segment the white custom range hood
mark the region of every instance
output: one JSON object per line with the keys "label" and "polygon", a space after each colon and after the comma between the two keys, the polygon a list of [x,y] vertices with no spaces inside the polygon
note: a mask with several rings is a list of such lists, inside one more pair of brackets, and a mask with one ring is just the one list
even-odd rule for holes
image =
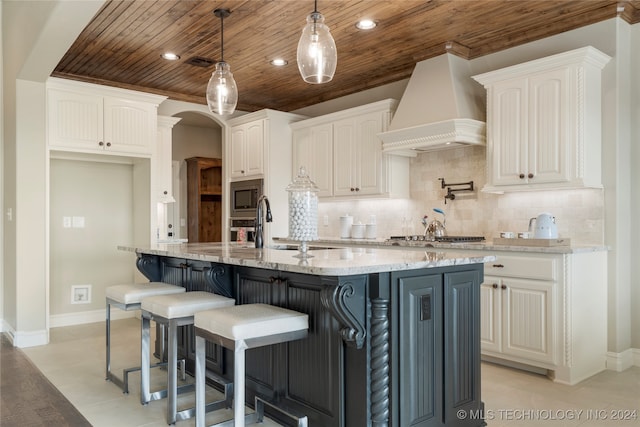
{"label": "white custom range hood", "polygon": [[378,135],[383,143],[383,151],[403,155],[416,156],[417,152],[453,148],[462,145],[486,145],[484,88],[471,79],[472,74],[468,61],[454,55],[447,53],[440,56],[417,63],[405,91],[387,131]]}

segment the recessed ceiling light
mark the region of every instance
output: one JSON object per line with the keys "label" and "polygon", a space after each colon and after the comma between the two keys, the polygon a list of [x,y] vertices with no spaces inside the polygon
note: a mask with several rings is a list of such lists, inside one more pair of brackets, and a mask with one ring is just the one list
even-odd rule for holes
{"label": "recessed ceiling light", "polygon": [[275,66],[283,66],[288,64],[288,61],[284,59],[278,58],[271,60],[270,63]]}
{"label": "recessed ceiling light", "polygon": [[370,19],[362,19],[356,23],[356,27],[359,29],[364,30],[369,30],[375,28],[377,24],[376,22]]}
{"label": "recessed ceiling light", "polygon": [[161,55],[162,58],[168,60],[176,60],[180,59],[180,56],[176,54],[170,52],[166,52]]}

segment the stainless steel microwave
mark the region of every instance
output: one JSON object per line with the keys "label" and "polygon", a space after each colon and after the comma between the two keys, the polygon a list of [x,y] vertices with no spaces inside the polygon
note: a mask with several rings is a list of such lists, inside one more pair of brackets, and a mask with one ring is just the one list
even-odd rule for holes
{"label": "stainless steel microwave", "polygon": [[257,180],[238,181],[230,183],[230,216],[234,218],[255,218],[258,200],[263,192],[263,179],[255,179]]}

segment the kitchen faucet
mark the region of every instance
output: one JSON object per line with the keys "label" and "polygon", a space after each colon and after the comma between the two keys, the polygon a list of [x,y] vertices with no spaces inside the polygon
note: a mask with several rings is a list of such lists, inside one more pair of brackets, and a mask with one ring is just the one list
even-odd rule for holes
{"label": "kitchen faucet", "polygon": [[266,207],[266,222],[272,222],[272,215],[268,198],[263,194],[258,200],[256,209],[255,232],[255,248],[263,248],[264,244],[263,235],[263,210],[262,208],[263,200]]}

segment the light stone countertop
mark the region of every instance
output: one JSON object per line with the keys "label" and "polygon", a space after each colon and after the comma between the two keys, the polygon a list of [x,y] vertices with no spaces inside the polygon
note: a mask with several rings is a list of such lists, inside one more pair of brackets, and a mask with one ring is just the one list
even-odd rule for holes
{"label": "light stone countertop", "polygon": [[312,257],[301,259],[297,250],[278,249],[272,248],[257,249],[249,245],[232,243],[189,243],[185,244],[158,244],[147,246],[118,246],[119,250],[134,252],[138,254],[147,254],[234,265],[323,276],[339,276],[385,272],[473,264],[495,261],[496,257],[491,254],[448,251],[427,251],[369,248],[346,248],[314,250],[308,252]]}
{"label": "light stone countertop", "polygon": [[[332,237],[320,237],[318,240],[308,243],[309,246],[327,246],[377,248],[400,249],[408,249],[413,250],[417,249],[434,250],[456,250],[467,251],[467,250],[484,252],[488,251],[495,252],[525,252],[559,254],[565,254],[587,252],[596,252],[609,250],[608,246],[600,245],[586,245],[554,246],[544,247],[517,245],[519,239],[514,239],[514,245],[510,245],[494,244],[491,240],[487,240],[480,242],[469,242],[451,243],[424,241],[402,241],[395,240],[391,241],[386,238],[368,239],[359,239]],[[276,244],[289,245],[297,245],[298,242],[286,238],[277,237],[272,239]]]}

